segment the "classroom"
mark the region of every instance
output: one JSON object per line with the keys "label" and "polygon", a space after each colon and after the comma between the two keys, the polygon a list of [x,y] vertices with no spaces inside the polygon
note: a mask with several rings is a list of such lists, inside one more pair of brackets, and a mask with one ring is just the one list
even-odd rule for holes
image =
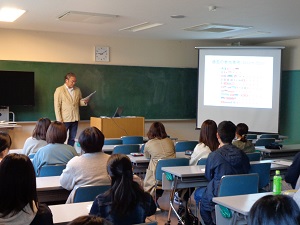
{"label": "classroom", "polygon": [[[52,85],[58,86],[63,84],[63,78],[68,71],[76,72],[79,87],[83,87],[84,91],[83,96],[95,91],[87,85],[92,85],[93,81],[85,81],[86,77],[82,76],[73,68],[94,68],[96,72],[100,68],[112,68],[122,75],[122,71],[136,71],[141,76],[147,76],[143,72],[143,68],[147,72],[154,70],[163,73],[162,77],[168,76],[163,72],[176,70],[175,74],[185,74],[194,80],[197,75],[198,61],[198,51],[194,47],[203,46],[222,46],[230,44],[232,40],[225,43],[224,40],[195,39],[185,40],[120,37],[116,35],[111,38],[104,33],[100,35],[91,35],[82,33],[70,34],[64,32],[22,29],[13,29],[8,26],[0,26],[0,71],[9,68],[19,68],[23,66],[30,71],[30,65],[37,65],[37,68],[44,68]],[[281,97],[279,127],[279,133],[288,137],[283,144],[300,144],[300,138],[298,130],[300,126],[300,102],[298,98],[299,94],[300,72],[300,37],[292,39],[254,43],[258,46],[284,46],[282,53],[282,72],[280,93]],[[53,97],[54,89],[47,88],[47,82],[43,82],[41,75],[37,82],[44,85],[44,92],[52,97],[44,99],[48,100],[43,102],[43,91],[38,92],[37,103],[46,106],[46,112],[36,112],[37,118],[31,118],[26,115],[20,117],[16,112],[16,123],[22,127],[10,129],[9,133],[12,139],[12,149],[21,149],[25,141],[31,134],[36,122],[39,117],[48,117],[52,120],[55,120],[53,104]],[[145,117],[145,134],[149,129],[150,125],[155,121],[162,121],[169,135],[180,140],[198,140],[200,131],[196,129],[196,113],[192,116],[182,116],[170,118],[149,118]],[[89,116],[99,117],[112,115],[114,111],[120,104],[110,105],[109,110],[101,111],[101,103],[97,107],[96,114],[88,115],[85,109],[81,109],[84,116],[79,123],[78,134],[90,125]],[[95,62],[94,54],[95,46],[110,46],[110,62]],[[142,81],[135,82],[141,85],[140,90],[147,89],[147,84],[142,85]],[[95,107],[98,103],[92,98],[90,104]],[[196,110],[196,99],[194,104],[194,99],[185,104],[193,104]],[[60,74],[56,74],[55,66],[64,69],[59,70]],[[88,78],[94,77],[90,73]],[[187,77],[184,81],[189,80]]]}

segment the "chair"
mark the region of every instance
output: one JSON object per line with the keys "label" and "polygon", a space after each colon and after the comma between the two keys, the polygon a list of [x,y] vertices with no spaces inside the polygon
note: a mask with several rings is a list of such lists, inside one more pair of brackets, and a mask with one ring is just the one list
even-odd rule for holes
{"label": "chair", "polygon": [[27,156],[31,159],[33,159],[36,153],[31,153]]}
{"label": "chair", "polygon": [[104,145],[122,145],[123,143],[121,139],[105,139],[104,141]]}
{"label": "chair", "polygon": [[178,152],[183,152],[187,150],[194,150],[195,146],[200,142],[196,141],[178,141],[180,142],[176,142],[175,145],[175,151]]}
{"label": "chair", "polygon": [[66,168],[66,164],[56,164],[54,165],[44,165],[40,168],[38,177],[57,176],[60,176],[61,175],[63,170]]}
{"label": "chair", "polygon": [[144,150],[145,144],[142,144],[140,148],[140,152],[143,153],[144,153]]}
{"label": "chair", "polygon": [[246,153],[247,157],[248,155],[249,161],[260,161],[261,153],[259,152],[254,152],[252,153]]}
{"label": "chair", "polygon": [[197,163],[197,165],[206,165],[207,158],[200,158]]}
{"label": "chair", "polygon": [[259,185],[258,183],[259,192],[262,192],[269,191],[270,187],[269,188],[270,180],[270,173],[271,163],[254,163],[256,164],[251,164],[250,171],[250,173],[257,173],[259,177]]}
{"label": "chair", "polygon": [[141,147],[137,144],[127,144],[125,145],[118,145],[114,147],[112,154],[123,154],[127,155],[131,153],[138,153],[140,148]]}
{"label": "chair", "polygon": [[257,139],[257,134],[247,134],[247,139],[249,140],[253,140]]}
{"label": "chair", "polygon": [[112,186],[108,185],[83,185],[85,186],[78,187],[75,191],[73,201],[75,203],[82,202],[93,201],[97,195],[98,195],[107,191]]}
{"label": "chair", "polygon": [[143,141],[143,136],[122,136],[121,139],[124,145],[125,144],[141,144],[145,143]]}
{"label": "chair", "polygon": [[254,145],[257,146],[265,146],[275,142],[275,138],[260,138],[258,139],[257,139]]}
{"label": "chair", "polygon": [[[249,194],[258,193],[258,188],[259,178],[258,174],[254,173],[250,174],[246,174],[230,175],[224,175],[221,179],[219,187],[218,194],[219,197],[226,196]],[[215,205],[216,220],[216,224],[231,224],[230,222],[232,219],[231,215],[231,211],[230,210],[229,218],[225,218],[221,213],[221,207],[224,208],[219,205]],[[245,224],[247,223],[242,223]]]}
{"label": "chair", "polygon": [[279,134],[261,134],[260,138],[274,138],[278,140],[279,138]]}
{"label": "chair", "polygon": [[175,167],[182,166],[188,166],[189,164],[189,159],[185,158],[169,158],[167,159],[162,159],[158,160],[156,167],[155,176],[155,181],[156,179],[154,190],[155,188],[155,199],[157,199],[156,192],[157,189],[160,184],[161,186],[162,180],[162,173],[163,175],[162,167],[172,167],[177,166]]}

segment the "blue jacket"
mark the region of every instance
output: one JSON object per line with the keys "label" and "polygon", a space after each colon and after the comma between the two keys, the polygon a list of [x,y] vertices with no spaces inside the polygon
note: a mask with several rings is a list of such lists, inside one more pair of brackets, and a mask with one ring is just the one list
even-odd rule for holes
{"label": "blue jacket", "polygon": [[208,157],[206,164],[205,175],[209,182],[206,189],[203,194],[201,201],[201,206],[207,211],[212,211],[215,205],[212,201],[212,198],[218,196],[218,190],[221,178],[223,175],[244,174],[249,173],[250,167],[249,159],[245,153],[241,150],[232,144],[228,144],[223,146],[210,154]]}

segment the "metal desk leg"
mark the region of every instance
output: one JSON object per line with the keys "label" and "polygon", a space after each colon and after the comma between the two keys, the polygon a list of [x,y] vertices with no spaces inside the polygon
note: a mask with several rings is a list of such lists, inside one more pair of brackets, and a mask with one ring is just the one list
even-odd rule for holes
{"label": "metal desk leg", "polygon": [[168,214],[168,219],[167,223],[164,224],[166,225],[170,225],[171,221],[171,214],[172,210],[173,210],[178,219],[181,223],[183,225],[184,225],[184,223],[181,218],[178,214],[176,210],[173,205],[174,197],[175,192],[176,190],[178,179],[179,178],[175,177],[173,183],[173,187],[171,192],[170,193],[170,206]]}

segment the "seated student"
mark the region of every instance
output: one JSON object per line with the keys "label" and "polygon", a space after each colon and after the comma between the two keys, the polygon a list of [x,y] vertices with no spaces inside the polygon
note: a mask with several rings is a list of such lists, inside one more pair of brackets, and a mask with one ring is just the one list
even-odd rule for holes
{"label": "seated student", "polygon": [[80,156],[76,156],[67,163],[66,167],[60,177],[60,183],[62,187],[68,190],[73,190],[68,198],[67,203],[72,203],[73,201],[74,193],[76,188],[83,185],[110,185],[110,181],[109,177],[107,173],[106,166],[109,155],[102,152],[102,148],[104,144],[104,136],[98,128],[94,127],[89,127],[84,130],[80,135],[78,140],[82,149],[85,153]]}
{"label": "seated student", "polygon": [[198,160],[201,158],[207,158],[210,153],[215,150],[219,147],[219,143],[216,135],[217,131],[217,124],[212,120],[206,120],[202,123],[200,131],[199,144],[196,145],[190,159],[190,165],[197,165]]}
{"label": "seated student", "polygon": [[0,163],[0,203],[0,224],[11,225],[52,225],[53,223],[51,210],[47,206],[38,202],[36,188],[36,176],[30,159],[26,156],[22,154],[17,154],[13,153],[6,156]]}
{"label": "seated student", "polygon": [[285,180],[286,182],[291,184],[292,188],[295,188],[297,181],[300,175],[300,152],[294,156],[292,164],[289,166],[285,175]]}
{"label": "seated student", "polygon": [[247,140],[248,128],[248,126],[244,123],[239,123],[236,127],[236,139],[238,140],[235,140],[231,143],[242,150],[246,153],[250,153],[255,151],[255,147],[252,142],[253,141]]}
{"label": "seated student", "polygon": [[202,189],[201,188],[199,192],[195,191],[195,199],[201,200],[200,203],[200,214],[203,220],[206,225],[210,225],[215,224],[215,220],[214,213],[215,204],[213,203],[212,198],[218,196],[218,189],[222,175],[226,175],[241,174],[249,173],[250,165],[249,160],[246,154],[241,150],[232,144],[232,140],[233,140],[235,136],[236,126],[230,121],[223,121],[218,125],[217,132],[217,137],[220,144],[219,148],[208,155],[205,171],[205,176],[209,182],[206,188]]}
{"label": "seated student", "polygon": [[[207,158],[209,154],[213,151],[214,151],[219,147],[219,143],[216,135],[217,131],[217,124],[212,120],[206,120],[202,123],[200,131],[199,144],[196,145],[192,154],[191,157],[189,164],[192,165],[197,165],[198,160],[202,158]],[[187,201],[194,189],[195,188],[191,188],[189,192],[188,189],[183,189],[178,191],[178,194],[176,191],[175,195],[174,202],[179,203],[183,200]]]}
{"label": "seated student", "polygon": [[[175,147],[173,141],[169,138],[167,136],[164,125],[160,122],[154,122],[150,127],[147,134],[149,141],[145,145],[144,150],[144,154],[146,158],[150,158],[149,164],[144,180],[144,190],[150,193],[153,197],[155,196],[154,189],[156,180],[155,179],[156,166],[159,159],[165,158],[176,158]],[[157,196],[158,197],[162,195],[162,191],[158,189]]]}
{"label": "seated student", "polygon": [[110,222],[100,217],[88,215],[84,216],[81,216],[75,219],[66,225],[113,225]]}
{"label": "seated student", "polygon": [[153,215],[156,211],[156,205],[151,195],[143,190],[143,189],[138,183],[133,180],[133,176],[132,165],[129,157],[123,154],[115,154],[111,155],[107,163],[107,171],[111,180],[111,188],[106,192],[97,196],[93,203],[90,211],[90,215],[99,216],[106,219],[114,224],[121,225],[129,225],[143,223],[145,222],[146,217]]}
{"label": "seated student", "polygon": [[67,137],[67,131],[65,126],[62,122],[54,121],[50,125],[47,131],[46,136],[47,145],[39,149],[35,155],[32,161],[36,174],[38,176],[40,168],[44,165],[65,164],[73,157],[78,155],[74,147],[71,146],[64,143]]}
{"label": "seated student", "polygon": [[9,134],[5,132],[0,131],[0,162],[1,162],[3,158],[7,155],[11,146],[11,144],[12,142]]}
{"label": "seated student", "polygon": [[251,208],[250,212],[248,216],[248,225],[300,225],[300,211],[298,206],[294,200],[290,196],[284,195],[267,195],[257,200]]}
{"label": "seated student", "polygon": [[36,153],[40,148],[46,145],[47,145],[46,138],[46,134],[47,130],[51,123],[50,119],[46,118],[40,118],[37,122],[34,129],[31,137],[27,138],[25,142],[22,150],[22,154],[28,155],[32,153]]}

